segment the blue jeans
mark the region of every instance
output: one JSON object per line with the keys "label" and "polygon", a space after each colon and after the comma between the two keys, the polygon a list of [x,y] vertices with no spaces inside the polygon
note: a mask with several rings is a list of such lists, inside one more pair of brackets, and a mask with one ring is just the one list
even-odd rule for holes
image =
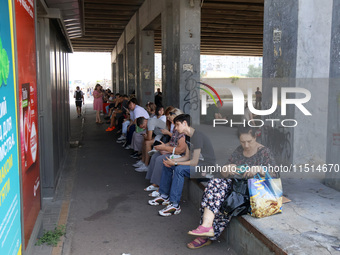
{"label": "blue jeans", "polygon": [[169,200],[173,203],[179,203],[181,198],[184,182],[184,177],[190,177],[190,166],[183,166],[181,165],[177,166],[167,167],[163,165],[162,173],[159,191],[160,193],[161,194],[169,196],[170,194]]}

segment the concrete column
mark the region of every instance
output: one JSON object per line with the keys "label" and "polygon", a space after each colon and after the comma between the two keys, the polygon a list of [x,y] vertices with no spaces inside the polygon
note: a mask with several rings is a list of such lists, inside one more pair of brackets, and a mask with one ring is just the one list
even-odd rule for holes
{"label": "concrete column", "polygon": [[124,70],[124,56],[123,54],[119,54],[117,60],[118,70],[117,74],[118,78],[118,90],[117,92],[121,94],[124,94],[125,83]]}
{"label": "concrete column", "polygon": [[162,37],[162,89],[163,98],[162,102],[164,106],[179,105],[178,101],[178,97],[173,97],[173,87],[174,89],[173,82],[173,50],[174,52],[173,43],[173,11],[172,0],[165,0],[165,5],[163,11],[161,15]]}
{"label": "concrete column", "polygon": [[[280,87],[293,87],[307,89],[311,94],[312,99],[303,105],[313,116],[308,116],[295,106],[290,104],[287,108],[287,115],[281,114],[280,103],[276,112],[264,118],[279,119],[293,119],[298,123],[296,127],[287,128],[282,126],[278,121],[274,128],[276,131],[272,133],[266,133],[262,136],[274,153],[280,163],[309,164],[317,165],[326,162],[326,137],[327,131],[325,123],[327,123],[328,77],[329,71],[331,26],[332,0],[322,2],[315,0],[284,1],[276,0],[265,0],[264,21],[263,86],[263,109],[269,109],[272,104],[272,88],[276,86],[280,92]],[[306,96],[298,93],[292,93],[286,98],[302,98]],[[280,97],[278,102],[282,103]]]}
{"label": "concrete column", "polygon": [[140,75],[140,79],[139,81],[140,85],[138,89],[137,97],[138,101],[141,106],[145,106],[147,102],[154,102],[154,31],[150,30],[140,31],[140,43],[139,54],[140,58],[139,61],[140,69],[139,67]]}
{"label": "concrete column", "polygon": [[131,43],[126,45],[127,47],[127,89],[126,93],[128,94],[132,94],[132,93],[135,89],[136,78],[135,69],[135,44]]}
{"label": "concrete column", "polygon": [[[191,115],[194,124],[199,124],[200,112],[199,87],[197,83],[200,79],[200,28],[201,0],[196,0],[190,1],[174,0],[173,3],[173,60],[172,70],[166,70],[173,72],[172,87],[172,96],[174,106],[179,107],[184,112]],[[164,75],[169,75],[169,72]]]}
{"label": "concrete column", "polygon": [[111,66],[112,73],[111,75],[112,79],[111,77],[112,81],[112,89],[114,90],[112,90],[115,94],[118,91],[116,87],[116,78],[117,80],[116,75],[117,77],[116,72],[116,63],[112,63]]}
{"label": "concrete column", "polygon": [[119,93],[119,67],[118,54],[117,45],[114,50],[115,50],[115,59],[116,63],[115,66],[116,68],[115,71],[116,69],[115,74],[115,93]]}
{"label": "concrete column", "polygon": [[[340,48],[340,42],[339,38],[340,30],[339,24],[340,20],[340,1],[334,0],[333,3],[332,28],[331,41],[331,49],[330,53],[331,57],[330,64],[330,78],[328,100],[328,109],[327,148],[327,154],[326,159],[328,164],[333,164],[337,167],[339,165],[340,145],[340,78],[340,54],[339,56]],[[326,179],[325,182],[327,185],[340,191],[340,172],[336,173],[333,167],[333,171],[329,171],[326,175]]]}
{"label": "concrete column", "polygon": [[139,72],[140,65],[139,60],[140,62],[140,30],[139,25],[140,27],[139,14],[139,9],[136,13],[136,32],[134,40],[135,42],[135,76],[136,74],[135,81],[135,94],[137,98],[139,97],[140,99],[139,92],[140,90],[141,92],[140,86],[141,86],[140,82],[141,78],[140,71]]}

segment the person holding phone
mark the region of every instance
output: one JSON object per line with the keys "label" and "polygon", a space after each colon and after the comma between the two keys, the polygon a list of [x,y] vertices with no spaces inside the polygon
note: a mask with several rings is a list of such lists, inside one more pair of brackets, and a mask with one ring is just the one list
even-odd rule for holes
{"label": "person holding phone", "polygon": [[[244,127],[241,126],[238,130],[238,137],[241,145],[237,147],[228,160],[224,167],[226,171],[221,173],[224,178],[215,178],[210,180],[205,188],[200,208],[201,214],[200,225],[195,229],[188,232],[188,234],[196,237],[193,241],[187,244],[187,247],[191,249],[196,249],[212,244],[211,240],[216,240],[227,226],[231,220],[230,216],[220,212],[220,208],[223,203],[226,196],[231,193],[233,178],[244,179],[244,181],[255,176],[257,173],[265,177],[266,166],[275,166],[276,164],[274,157],[269,149],[256,141],[256,129],[252,128],[248,126]],[[271,175],[275,176],[277,174],[271,171]]]}
{"label": "person holding phone", "polygon": [[[155,197],[159,196],[158,189],[160,182],[163,166],[163,161],[165,158],[170,156],[173,152],[178,155],[181,155],[185,153],[187,146],[184,134],[180,134],[174,127],[171,132],[169,130],[173,124],[173,119],[177,116],[183,113],[180,109],[171,107],[166,107],[165,113],[167,120],[167,128],[161,130],[162,134],[170,136],[170,141],[166,143],[161,142],[163,141],[156,142],[156,146],[154,143],[154,148],[157,152],[152,155],[148,168],[146,179],[150,180],[151,185],[145,188],[144,191],[151,192],[148,196]],[[138,167],[139,162],[137,162],[134,166]]]}
{"label": "person holding phone", "polygon": [[[145,119],[144,117],[141,117],[137,119],[137,126],[138,126],[143,129],[146,129],[146,132],[144,136],[144,141],[142,142],[142,146],[141,150],[139,144],[133,144],[132,147],[135,151],[139,152],[141,151],[142,153],[142,162],[143,162],[139,167],[135,169],[138,172],[146,172],[150,158],[150,156],[147,152],[151,151],[151,147],[155,140],[159,142],[163,135],[162,131],[160,131],[166,127],[166,123],[160,119],[154,118]],[[136,139],[134,143],[137,143]],[[154,139],[153,135],[155,135]]]}

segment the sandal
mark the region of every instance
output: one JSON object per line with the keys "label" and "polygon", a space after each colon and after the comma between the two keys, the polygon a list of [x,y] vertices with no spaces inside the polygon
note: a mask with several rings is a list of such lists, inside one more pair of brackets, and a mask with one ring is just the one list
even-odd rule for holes
{"label": "sandal", "polygon": [[204,227],[201,225],[196,228],[198,229],[193,230],[188,232],[189,235],[199,236],[208,237],[212,237],[214,236],[214,232],[213,227]]}
{"label": "sandal", "polygon": [[200,237],[199,237],[195,239],[191,242],[187,244],[187,247],[190,249],[196,249],[201,248],[205,246],[209,245],[213,242],[209,239],[204,239]]}
{"label": "sandal", "polygon": [[150,185],[143,190],[145,191],[149,191],[147,192],[151,191],[155,191],[158,190],[158,187],[155,186],[151,184],[152,185]]}

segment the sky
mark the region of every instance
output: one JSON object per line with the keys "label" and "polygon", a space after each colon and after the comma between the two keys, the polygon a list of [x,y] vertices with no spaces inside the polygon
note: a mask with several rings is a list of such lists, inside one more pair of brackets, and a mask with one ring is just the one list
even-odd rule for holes
{"label": "sky", "polygon": [[87,52],[77,52],[75,53],[69,54],[70,72],[70,81],[76,80],[91,81],[101,80],[106,79],[111,80],[111,53]]}

